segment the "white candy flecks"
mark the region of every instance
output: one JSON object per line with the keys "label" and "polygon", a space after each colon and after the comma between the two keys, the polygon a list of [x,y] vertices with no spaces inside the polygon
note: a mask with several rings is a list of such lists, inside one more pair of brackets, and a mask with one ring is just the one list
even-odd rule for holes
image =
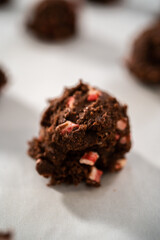
{"label": "white candy flecks", "polygon": [[116,124],[117,129],[121,130],[121,131],[125,130],[127,126],[127,122],[126,119],[121,119],[117,121],[117,126]]}
{"label": "white candy flecks", "polygon": [[88,96],[87,100],[90,101],[96,101],[97,100],[100,95],[101,97],[101,92],[98,90],[91,88],[90,89],[88,92]]}
{"label": "white candy flecks", "polygon": [[93,166],[99,157],[98,153],[96,152],[95,152],[89,151],[91,152],[86,152],[82,157],[79,162],[82,164],[84,164],[88,165]]}
{"label": "white candy flecks", "polygon": [[67,105],[69,108],[73,108],[74,102],[75,102],[75,98],[72,96],[68,98]]}
{"label": "white candy flecks", "polygon": [[103,173],[102,171],[97,169],[96,167],[92,167],[89,177],[88,176],[89,179],[98,183],[100,183],[100,180]]}
{"label": "white candy flecks", "polygon": [[69,133],[74,129],[78,128],[79,126],[79,125],[74,123],[70,121],[66,121],[65,123],[59,125],[59,127],[58,125],[56,129],[60,129],[60,130],[62,134]]}
{"label": "white candy flecks", "polygon": [[126,160],[127,159],[123,158],[118,160],[117,161],[115,165],[115,170],[121,170],[123,167],[124,169],[124,167],[126,164]]}
{"label": "white candy flecks", "polygon": [[37,159],[36,161],[36,165],[43,163],[42,162],[42,160],[41,159]]}

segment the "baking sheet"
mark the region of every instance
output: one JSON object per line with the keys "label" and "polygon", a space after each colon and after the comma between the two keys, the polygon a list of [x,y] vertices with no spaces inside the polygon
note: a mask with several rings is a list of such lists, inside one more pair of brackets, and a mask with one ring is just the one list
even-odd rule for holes
{"label": "baking sheet", "polygon": [[[80,16],[80,28],[79,35],[74,39],[65,43],[49,45],[39,42],[26,33],[23,26],[25,15],[25,8],[17,6],[7,8],[0,12],[0,27],[1,31],[0,44],[0,62],[9,74],[10,82],[0,99],[0,229],[5,230],[11,229],[15,235],[15,240],[40,240],[79,239],[140,240],[160,240],[160,230],[159,226],[160,218],[160,113],[160,88],[147,88],[135,81],[126,70],[123,61],[127,55],[132,38],[153,19],[153,15],[147,12],[135,11],[124,6],[97,7],[87,4]],[[123,102],[128,103],[132,129],[133,147],[128,156],[128,162],[126,168],[118,174],[103,175],[101,188],[95,189],[88,188],[82,184],[77,187],[71,186],[59,186],[51,188],[46,187],[47,180],[39,176],[35,170],[35,162],[27,156],[27,141],[38,133],[38,126],[41,112],[46,106],[46,99],[60,95],[64,86],[73,86],[80,78],[89,83],[110,92]]]}

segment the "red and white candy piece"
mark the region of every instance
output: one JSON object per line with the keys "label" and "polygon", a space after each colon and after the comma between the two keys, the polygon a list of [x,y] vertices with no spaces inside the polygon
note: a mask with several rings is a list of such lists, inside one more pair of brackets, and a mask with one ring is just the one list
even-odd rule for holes
{"label": "red and white candy piece", "polygon": [[127,138],[126,136],[125,136],[121,138],[120,141],[121,144],[126,144],[128,139]]}
{"label": "red and white candy piece", "polygon": [[41,127],[39,134],[39,141],[42,141],[45,136],[45,128],[43,127]]}
{"label": "red and white candy piece", "polygon": [[75,98],[72,96],[68,98],[67,105],[69,108],[73,108],[74,102],[75,102]]}
{"label": "red and white candy piece", "polygon": [[95,89],[91,88],[90,89],[88,93],[88,97],[87,100],[90,101],[96,101],[97,100],[100,95],[101,97],[101,92]]}
{"label": "red and white candy piece", "polygon": [[74,129],[78,128],[79,126],[79,125],[74,123],[70,121],[66,121],[65,123],[61,124],[58,126],[57,127],[58,130],[59,128],[62,134],[69,133]]}
{"label": "red and white candy piece", "polygon": [[126,126],[127,128],[127,123],[126,119],[121,119],[117,121],[117,126],[116,124],[117,129],[121,130],[121,131],[125,130]]}
{"label": "red and white candy piece", "polygon": [[99,157],[98,153],[96,152],[95,152],[89,151],[91,152],[86,152],[81,158],[79,162],[82,164],[84,164],[88,165],[93,166]]}
{"label": "red and white candy piece", "polygon": [[123,158],[118,160],[117,161],[114,167],[116,171],[121,170],[123,167],[124,169],[124,167],[126,164],[126,160],[127,159]]}
{"label": "red and white candy piece", "polygon": [[126,143],[130,142],[130,133],[128,136],[124,136],[120,138],[120,143],[123,144],[128,144]]}
{"label": "red and white candy piece", "polygon": [[115,137],[116,140],[119,140],[120,136],[119,134],[116,134]]}
{"label": "red and white candy piece", "polygon": [[102,171],[97,169],[96,167],[92,167],[91,171],[88,178],[93,181],[97,183],[100,183],[101,175],[104,173]]}
{"label": "red and white candy piece", "polygon": [[37,159],[36,161],[36,165],[42,164],[42,160],[41,159]]}

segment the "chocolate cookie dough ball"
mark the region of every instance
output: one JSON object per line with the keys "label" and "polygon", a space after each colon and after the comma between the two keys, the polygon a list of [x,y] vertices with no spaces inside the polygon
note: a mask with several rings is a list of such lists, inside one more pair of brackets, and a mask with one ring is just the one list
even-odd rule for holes
{"label": "chocolate cookie dough ball", "polygon": [[7,79],[5,74],[0,68],[0,93],[3,87],[4,87],[7,82]]}
{"label": "chocolate cookie dough ball", "polygon": [[45,0],[41,2],[35,7],[35,8],[32,15],[29,20],[27,24],[29,30],[31,30],[38,38],[49,41],[60,40],[66,39],[71,37],[75,35],[76,31],[76,11],[74,6],[72,2],[64,0]]}
{"label": "chocolate cookie dough ball", "polygon": [[38,138],[34,138],[29,144],[29,155],[36,160],[36,168],[39,174],[50,179],[50,184],[53,185],[63,183],[78,185],[80,182],[84,182],[89,185],[96,186],[100,186],[100,179],[102,174],[107,171],[118,171],[123,168],[126,163],[125,153],[129,151],[131,146],[129,120],[126,112],[128,107],[125,105],[121,105],[116,99],[105,92],[102,91],[80,82],[76,87],[67,89],[66,88],[61,97],[51,100],[47,109],[42,116],[40,131]]}
{"label": "chocolate cookie dough ball", "polygon": [[129,69],[138,79],[144,83],[151,84],[160,84],[160,21],[159,21],[143,32],[136,40],[133,46],[132,52],[130,57],[127,63]]}

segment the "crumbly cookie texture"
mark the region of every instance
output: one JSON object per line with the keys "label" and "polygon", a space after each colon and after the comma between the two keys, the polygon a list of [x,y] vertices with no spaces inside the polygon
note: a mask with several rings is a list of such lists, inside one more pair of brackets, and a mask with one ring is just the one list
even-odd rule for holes
{"label": "crumbly cookie texture", "polygon": [[140,35],[135,41],[132,50],[131,55],[127,61],[127,65],[129,69],[141,82],[149,84],[160,84],[160,20],[154,24],[147,29],[143,32]]}
{"label": "crumbly cookie texture", "polygon": [[40,39],[48,41],[57,41],[70,38],[71,37],[75,35],[76,31],[77,23],[76,19],[77,19],[75,7],[71,1],[61,0],[43,0],[35,6],[32,13],[27,22],[27,28],[36,36]]}
{"label": "crumbly cookie texture", "polygon": [[2,89],[6,84],[7,82],[7,78],[5,74],[1,68],[0,71],[0,93]]}
{"label": "crumbly cookie texture", "polygon": [[49,101],[49,106],[42,116],[41,123],[40,132],[38,137],[29,142],[29,155],[36,160],[36,168],[39,174],[50,179],[50,185],[64,183],[77,185],[81,182],[85,182],[88,185],[95,186],[99,186],[102,174],[105,172],[118,171],[123,168],[126,162],[125,154],[130,150],[131,145],[129,120],[126,112],[127,110],[127,105],[122,105],[113,97],[105,92],[87,85],[81,81],[75,88],[66,88],[61,97]]}

